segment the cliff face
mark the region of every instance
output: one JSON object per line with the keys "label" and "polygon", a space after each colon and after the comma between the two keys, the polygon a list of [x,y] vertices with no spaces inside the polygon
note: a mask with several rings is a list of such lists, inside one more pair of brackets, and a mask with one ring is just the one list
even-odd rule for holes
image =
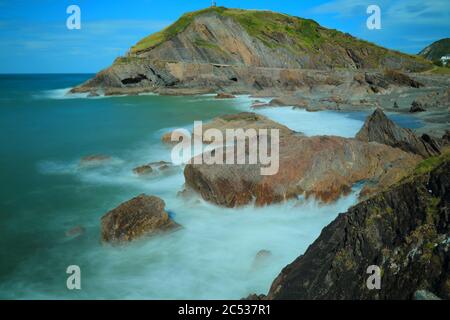
{"label": "cliff face", "polygon": [[160,88],[214,88],[229,87],[239,90],[247,90],[282,86],[284,82],[302,82],[304,74],[288,70],[307,69],[329,70],[334,68],[363,69],[393,68],[411,71],[419,71],[429,69],[431,64],[423,59],[392,51],[358,39],[338,31],[324,28],[314,21],[272,12],[231,9],[217,7],[186,14],[171,26],[138,42],[125,57],[118,58],[111,67],[99,73],[95,78],[74,90],[76,92],[90,91],[99,89],[114,90],[126,89],[130,92],[151,91]]}
{"label": "cliff face", "polygon": [[438,60],[443,56],[450,54],[450,38],[446,38],[436,41],[422,50],[418,55],[422,56],[427,59],[432,61],[436,61]]}
{"label": "cliff face", "polygon": [[[450,195],[450,155],[445,155],[427,159],[417,167],[414,174],[385,191],[349,209],[324,229],[319,237],[307,250],[304,255],[299,257],[284,269],[273,283],[267,297],[269,299],[412,299],[416,290],[427,290],[444,299],[450,299],[450,239],[449,211]],[[366,281],[369,276],[366,272],[369,265],[378,265],[381,269],[381,290],[367,290]]]}

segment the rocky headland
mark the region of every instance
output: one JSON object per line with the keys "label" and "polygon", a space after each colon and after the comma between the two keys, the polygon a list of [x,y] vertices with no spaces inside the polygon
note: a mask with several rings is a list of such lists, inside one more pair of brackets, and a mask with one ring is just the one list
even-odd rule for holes
{"label": "rocky headland", "polygon": [[421,72],[433,69],[432,63],[418,56],[409,55],[387,49],[338,31],[322,27],[315,21],[268,11],[230,9],[222,7],[213,7],[204,10],[188,13],[167,28],[143,39],[130,49],[127,55],[119,58],[108,68],[98,73],[95,77],[72,90],[72,92],[90,92],[96,94],[137,94],[143,92],[155,92],[163,94],[194,94],[210,92],[233,93],[254,93],[266,90],[273,92],[290,91],[306,87],[350,85],[364,84],[365,90],[376,91],[386,87],[391,83],[417,87],[419,83],[413,80],[394,78],[389,74],[366,72],[365,70],[397,69],[407,72]]}

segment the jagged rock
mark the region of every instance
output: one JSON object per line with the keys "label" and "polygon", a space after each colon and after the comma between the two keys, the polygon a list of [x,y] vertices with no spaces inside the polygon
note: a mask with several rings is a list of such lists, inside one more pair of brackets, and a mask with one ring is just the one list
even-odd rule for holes
{"label": "jagged rock", "polygon": [[[188,164],[184,171],[186,186],[197,192],[206,200],[222,206],[231,207],[244,205],[254,200],[256,205],[260,206],[295,198],[299,195],[313,196],[322,201],[327,202],[333,201],[343,194],[350,192],[353,184],[359,181],[366,180],[377,187],[365,190],[363,195],[368,195],[379,187],[386,187],[400,178],[419,161],[419,157],[388,146],[376,143],[368,143],[352,139],[330,136],[324,136],[304,137],[291,134],[280,138],[279,151],[279,171],[274,175],[261,175],[261,164]],[[234,152],[230,148],[223,153]]]}
{"label": "jagged rock", "polygon": [[381,109],[377,108],[372,115],[367,118],[365,123],[355,137],[359,140],[369,142],[375,141],[381,143],[410,152],[426,157],[432,156],[440,154],[440,146],[433,138],[428,135],[424,135],[419,138],[409,129],[401,128],[388,118]]}
{"label": "jagged rock", "polygon": [[228,99],[237,98],[234,95],[226,93],[218,93],[215,98],[218,99]]}
{"label": "jagged rock", "polygon": [[398,102],[394,102],[393,108],[398,109],[399,107],[400,106],[396,103]]}
{"label": "jagged rock", "polygon": [[425,112],[426,110],[423,108],[421,103],[414,101],[413,100],[411,107],[409,111],[411,113],[421,112]]}
{"label": "jagged rock", "polygon": [[123,203],[103,216],[101,219],[101,237],[104,242],[118,243],[131,241],[138,238],[163,232],[177,229],[181,226],[169,218],[169,214],[164,210],[165,202],[158,197],[143,194]]}
{"label": "jagged rock", "polygon": [[[417,167],[412,175],[382,192],[352,207],[345,213],[341,214],[331,223],[323,229],[318,239],[307,249],[305,253],[283,269],[273,283],[267,296],[269,299],[412,299],[417,288],[429,291],[444,299],[450,299],[450,240],[450,155],[445,155],[425,160]],[[365,284],[368,278],[367,267],[375,265],[381,269],[381,288],[377,290],[369,290]]]}

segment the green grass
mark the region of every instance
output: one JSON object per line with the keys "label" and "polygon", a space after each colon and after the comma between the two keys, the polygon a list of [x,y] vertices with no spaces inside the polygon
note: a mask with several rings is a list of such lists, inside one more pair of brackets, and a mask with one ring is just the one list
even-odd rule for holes
{"label": "green grass", "polygon": [[447,152],[439,156],[430,157],[418,164],[414,171],[414,174],[418,175],[425,174],[431,171],[442,163],[447,162],[445,161],[450,161],[450,152]]}
{"label": "green grass", "polygon": [[450,67],[444,67],[434,66],[433,69],[429,70],[428,72],[432,74],[441,75],[450,75]]}
{"label": "green grass", "polygon": [[195,40],[194,43],[196,46],[200,47],[213,49],[220,50],[220,48],[219,46],[215,44],[210,42],[199,38]]}
{"label": "green grass", "polygon": [[[223,7],[212,7],[203,10],[187,13],[170,26],[141,40],[130,51],[135,54],[152,49],[174,37],[179,33],[183,31],[200,15],[211,13],[234,19],[246,30],[248,34],[258,39],[271,49],[284,48],[297,55],[303,52],[329,54],[332,58],[340,53],[333,48],[341,47],[360,51],[369,49],[369,53],[365,59],[365,65],[371,68],[377,68],[384,59],[391,57],[400,58],[406,68],[417,71],[422,71],[432,69],[432,63],[420,57],[388,50],[371,43],[333,29],[322,28],[316,21],[268,11],[230,9]],[[216,44],[207,42],[202,39],[194,43],[200,47],[214,49],[221,48]]]}
{"label": "green grass", "polygon": [[139,53],[139,52],[151,49],[172,38],[187,28],[197,16],[210,12],[222,13],[221,12],[226,9],[222,7],[217,7],[213,8],[209,8],[202,10],[194,12],[187,13],[182,16],[174,23],[161,31],[144,38],[131,48],[131,53]]}

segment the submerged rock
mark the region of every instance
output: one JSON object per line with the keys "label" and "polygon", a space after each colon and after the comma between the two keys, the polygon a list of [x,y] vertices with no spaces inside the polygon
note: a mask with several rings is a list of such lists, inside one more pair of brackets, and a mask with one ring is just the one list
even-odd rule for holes
{"label": "submerged rock", "polygon": [[175,167],[172,163],[165,161],[156,161],[158,162],[154,162],[139,166],[133,169],[133,171],[136,175],[141,176],[147,176],[159,171],[167,171],[168,169],[175,168]]}
{"label": "submerged rock", "polygon": [[252,268],[253,270],[258,269],[267,265],[269,261],[271,256],[272,256],[272,252],[268,250],[263,249],[258,252],[255,257],[252,264]]}
{"label": "submerged rock", "polygon": [[137,175],[142,176],[151,174],[153,171],[153,169],[151,165],[148,164],[146,165],[139,166],[133,169],[133,172]]}
{"label": "submerged rock", "polygon": [[425,158],[431,156],[440,154],[440,146],[432,137],[425,135],[418,137],[409,129],[401,128],[388,118],[381,109],[377,108],[370,117],[368,117],[365,123],[356,136],[356,139],[367,142],[377,142],[420,155]]}
{"label": "submerged rock", "polygon": [[218,99],[230,99],[237,98],[234,95],[226,93],[218,93],[215,98]]}
{"label": "submerged rock", "polygon": [[[377,195],[352,207],[345,213],[340,215],[324,229],[318,239],[309,247],[305,253],[283,269],[272,284],[267,299],[413,299],[417,288],[431,292],[444,299],[450,299],[450,238],[450,156],[448,154],[425,160],[417,167],[412,175]],[[377,290],[369,290],[365,284],[368,278],[367,267],[375,265],[381,269],[381,288]]]}
{"label": "submerged rock", "polygon": [[142,194],[132,199],[123,203],[103,216],[101,219],[101,235],[102,241],[113,243],[127,242],[145,236],[157,234],[163,232],[174,230],[181,226],[169,218],[169,214],[164,210],[165,206],[165,202],[158,197]]}
{"label": "submerged rock", "polygon": [[66,231],[65,234],[66,237],[77,237],[82,235],[83,233],[84,235],[85,229],[81,226],[76,226]]}
{"label": "submerged rock", "polygon": [[98,154],[99,155],[91,155],[81,158],[80,162],[80,166],[96,166],[101,165],[111,160],[112,159],[110,156]]}

